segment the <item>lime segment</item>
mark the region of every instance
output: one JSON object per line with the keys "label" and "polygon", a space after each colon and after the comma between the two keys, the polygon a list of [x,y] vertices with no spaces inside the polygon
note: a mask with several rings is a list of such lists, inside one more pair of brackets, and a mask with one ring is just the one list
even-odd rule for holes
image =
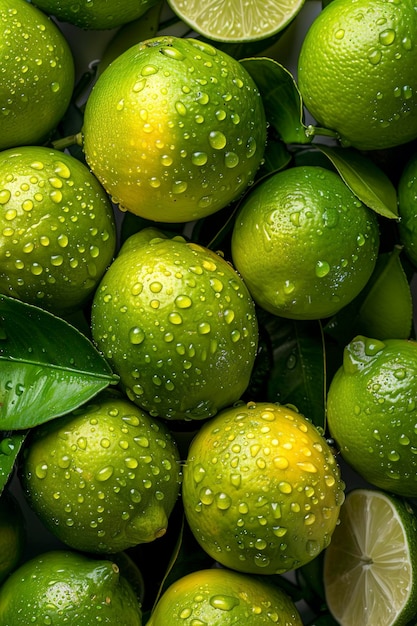
{"label": "lime segment", "polygon": [[304,4],[304,0],[249,0],[245,2],[241,0],[210,0],[203,3],[199,0],[169,0],[170,7],[178,16],[198,33],[214,41],[225,41],[230,42],[253,41],[266,38],[280,31],[291,22]]}
{"label": "lime segment", "polygon": [[408,504],[401,500],[380,491],[367,489],[355,489],[348,494],[341,510],[340,523],[335,529],[330,546],[326,550],[324,564],[324,581],[327,601],[330,611],[341,626],[373,625],[384,626],[406,624],[416,609],[415,579],[416,533],[416,518]]}

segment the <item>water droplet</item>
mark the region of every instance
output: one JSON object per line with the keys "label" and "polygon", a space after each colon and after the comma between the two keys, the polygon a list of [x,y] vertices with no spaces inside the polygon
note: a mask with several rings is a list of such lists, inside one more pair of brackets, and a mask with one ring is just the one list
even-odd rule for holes
{"label": "water droplet", "polygon": [[378,49],[374,49],[369,53],[368,58],[369,62],[373,65],[378,65],[382,57],[382,52]]}
{"label": "water droplet", "polygon": [[35,473],[37,477],[37,478],[42,479],[46,478],[48,467],[46,463],[39,463],[35,468]]}
{"label": "water droplet", "polygon": [[330,266],[328,262],[319,260],[316,264],[315,271],[317,277],[320,278],[325,277],[330,271]]}
{"label": "water droplet", "polygon": [[205,152],[197,151],[197,152],[192,153],[191,160],[193,164],[200,167],[205,165],[206,164],[208,160],[208,156]]}
{"label": "water droplet", "polygon": [[291,484],[285,481],[281,481],[278,485],[278,489],[279,489],[281,493],[286,494],[291,494],[292,492],[292,488]]}
{"label": "water droplet", "polygon": [[171,186],[171,190],[173,194],[179,194],[183,193],[187,190],[188,184],[186,181],[174,181]]}
{"label": "water droplet", "polygon": [[173,311],[175,312],[171,312],[168,317],[169,322],[174,325],[180,325],[183,323],[183,319],[181,315],[177,312]]}
{"label": "water droplet", "polygon": [[225,153],[225,165],[230,169],[234,168],[235,167],[239,164],[239,156],[235,153],[230,151]]}
{"label": "water droplet", "polygon": [[227,140],[224,134],[220,131],[211,131],[208,138],[210,143],[211,147],[217,150],[221,150],[222,149],[226,146]]}
{"label": "water droplet", "polygon": [[335,32],[335,38],[339,40],[343,39],[345,34],[345,33],[344,29],[340,28]]}
{"label": "water droplet", "polygon": [[223,492],[220,492],[216,494],[215,498],[215,502],[218,509],[223,510],[228,510],[230,507],[232,503],[232,499],[227,494]]}
{"label": "water droplet", "polygon": [[395,31],[392,29],[386,29],[380,33],[379,38],[380,43],[384,45],[390,45],[394,42],[396,35]]}
{"label": "water droplet", "polygon": [[143,342],[145,338],[145,334],[143,330],[138,327],[134,327],[130,329],[129,334],[129,339],[130,343],[134,345],[138,345],[142,343]]}
{"label": "water droplet", "polygon": [[211,505],[214,501],[214,495],[211,489],[207,488],[204,488],[200,491],[199,496],[202,503],[203,504],[207,506]]}
{"label": "water droplet", "polygon": [[234,596],[222,595],[216,595],[211,597],[209,601],[211,606],[216,609],[226,611],[230,611],[234,608],[240,604],[239,598]]}
{"label": "water droplet", "polygon": [[104,482],[110,479],[114,472],[114,467],[110,465],[109,465],[100,469],[95,475],[95,479],[100,482]]}
{"label": "water droplet", "polygon": [[9,200],[11,196],[11,192],[7,189],[2,189],[4,190],[0,190],[0,204],[6,204]]}

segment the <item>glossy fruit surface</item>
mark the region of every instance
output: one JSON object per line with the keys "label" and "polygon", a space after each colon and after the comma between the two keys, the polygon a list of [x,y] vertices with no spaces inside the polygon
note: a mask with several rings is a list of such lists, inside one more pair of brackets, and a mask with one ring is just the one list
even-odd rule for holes
{"label": "glossy fruit surface", "polygon": [[37,144],[46,140],[63,116],[69,104],[74,85],[74,62],[69,44],[55,23],[41,11],[25,0],[0,0],[0,37],[2,44],[0,51],[0,63],[2,70],[2,79],[0,85],[1,112],[0,117],[0,149],[22,145]]}
{"label": "glossy fruit surface", "polygon": [[406,143],[417,137],[417,80],[415,70],[417,59],[417,49],[413,43],[417,25],[416,2],[412,0],[393,2],[386,0],[333,0],[313,21],[303,42],[298,61],[298,84],[306,107],[321,126],[337,131],[343,144],[366,150],[382,149]]}
{"label": "glossy fruit surface", "polygon": [[263,157],[266,138],[266,123],[262,100],[253,79],[238,61],[210,45],[191,38],[161,37],[147,40],[130,48],[116,59],[99,77],[86,104],[83,128],[83,145],[87,163],[120,208],[151,220],[166,222],[186,222],[214,213],[241,195],[254,178]]}
{"label": "glossy fruit surface", "polygon": [[371,276],[377,258],[379,243],[378,223],[375,214],[358,200],[336,173],[318,166],[298,166],[277,172],[258,184],[245,197],[236,218],[232,235],[232,252],[233,262],[245,281],[255,301],[266,310],[278,316],[303,320],[327,317],[334,314],[351,301],[363,288]]}
{"label": "glossy fruit surface", "polygon": [[124,578],[120,576],[118,565],[108,560],[95,560],[75,552],[59,550],[39,554],[21,565],[7,580],[0,589],[0,620],[3,625],[24,626],[31,624],[48,624],[56,626],[75,624],[82,626],[92,626],[99,623],[117,626],[142,626],[142,617],[140,605],[133,590]]}
{"label": "glossy fruit surface", "polygon": [[415,442],[416,408],[417,344],[414,340],[397,339],[376,340],[358,335],[344,349],[343,364],[331,380],[327,401],[327,417],[329,430],[346,461],[370,483],[382,489],[405,496],[413,497],[417,495],[416,451]]}
{"label": "glossy fruit surface", "polygon": [[204,419],[213,415],[220,409],[238,400],[248,386],[256,355],[258,339],[258,325],[253,301],[243,281],[230,264],[220,255],[180,237],[168,238],[152,228],[143,230],[129,238],[103,278],[95,294],[92,311],[92,331],[95,342],[114,368],[129,398],[151,414],[162,418],[178,420]]}
{"label": "glossy fruit surface", "polygon": [[344,498],[344,486],[334,456],[325,439],[307,419],[292,408],[271,403],[260,403],[237,404],[223,411],[203,425],[192,441],[184,468],[183,493],[184,510],[191,529],[202,548],[222,565],[238,571],[260,575],[282,573],[301,566],[314,558],[329,544]]}
{"label": "glossy fruit surface", "polygon": [[75,549],[99,553],[114,553],[163,536],[167,530],[168,518],[178,497],[180,482],[179,454],[175,443],[166,428],[124,398],[106,393],[73,413],[40,426],[34,431],[34,435],[25,452],[22,479],[27,497],[32,507],[50,530],[62,541]]}
{"label": "glossy fruit surface", "polygon": [[112,205],[107,195],[96,179],[82,162],[68,154],[54,149],[41,146],[26,146],[0,151],[0,292],[60,314],[75,310],[86,303],[113,258],[116,248],[116,224]]}

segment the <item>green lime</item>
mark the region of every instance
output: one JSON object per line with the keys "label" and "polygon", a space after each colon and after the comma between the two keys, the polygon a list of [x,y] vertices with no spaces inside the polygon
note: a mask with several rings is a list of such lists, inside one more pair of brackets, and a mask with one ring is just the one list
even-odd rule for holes
{"label": "green lime", "polygon": [[106,193],[86,166],[71,155],[49,148],[38,146],[26,146],[7,150],[0,153],[0,292],[57,313],[65,313],[81,307],[93,293],[99,281],[113,258],[116,246],[116,228],[113,207]]}
{"label": "green lime", "polygon": [[268,38],[284,29],[296,16],[304,4],[304,0],[253,0],[243,3],[238,0],[215,0],[206,4],[198,0],[168,0],[173,11],[196,32],[211,40],[226,42],[249,42]]}
{"label": "green lime", "polygon": [[196,626],[200,625],[227,626],[242,624],[249,626],[258,626],[274,624],[278,626],[302,626],[302,620],[294,603],[282,589],[265,580],[260,580],[255,577],[222,568],[214,568],[194,572],[175,581],[162,595],[153,611],[147,626],[165,626],[169,623],[173,626]]}
{"label": "green lime", "polygon": [[26,542],[26,524],[22,509],[17,499],[9,490],[4,490],[0,496],[0,585],[5,580],[10,573],[17,567],[21,560]]}
{"label": "green lime", "polygon": [[261,182],[247,194],[237,215],[233,229],[231,246],[233,262],[245,281],[255,301],[264,309],[279,316],[297,319],[312,319],[330,317],[354,299],[367,283],[375,266],[379,244],[378,222],[375,214],[357,199],[337,173],[318,166],[297,166],[280,171]]}
{"label": "green lime", "polygon": [[263,157],[266,138],[266,121],[261,96],[251,76],[237,60],[207,44],[191,38],[179,38],[166,36],[147,40],[131,47],[115,59],[98,78],[86,103],[82,139],[86,159],[93,172],[116,203],[123,209],[153,221],[170,222],[186,222],[214,213],[239,197],[253,180]]}
{"label": "green lime", "polygon": [[413,264],[417,267],[417,153],[414,153],[407,162],[401,175],[398,185],[398,212],[399,216],[398,227],[400,242],[404,247],[405,252]]}
{"label": "green lime", "polygon": [[2,73],[0,88],[1,113],[0,118],[0,150],[21,145],[38,144],[47,139],[63,116],[71,99],[74,83],[74,63],[71,50],[67,41],[55,23],[41,11],[25,0],[0,0],[0,36],[2,44],[0,50],[0,62]]}
{"label": "green lime", "polygon": [[363,150],[372,150],[388,148],[408,142],[417,137],[417,48],[414,44],[417,20],[414,0],[395,2],[383,0],[334,0],[317,15],[304,38],[299,56],[297,72],[299,87],[305,106],[319,125],[337,132],[343,145],[351,145]]}
{"label": "green lime", "polygon": [[93,2],[90,0],[37,0],[33,3],[48,14],[52,15],[61,21],[68,22],[84,29],[112,29],[137,19],[144,15],[148,9],[157,4],[159,0],[119,0],[102,0],[98,2]]}
{"label": "green lime", "polygon": [[400,495],[412,497],[417,496],[417,465],[415,439],[417,418],[416,389],[417,373],[417,342],[405,339],[387,339],[383,341],[357,335],[345,348],[342,366],[338,369],[330,384],[327,401],[327,421],[330,434],[334,438],[343,458],[367,481],[375,486]]}
{"label": "green lime", "polygon": [[0,589],[0,623],[9,626],[27,626],[31,624],[41,624],[58,626],[72,624],[81,626],[93,626],[99,623],[117,626],[142,626],[141,606],[133,590],[124,577],[120,575],[118,566],[109,560],[96,560],[74,552],[63,550],[57,550],[41,554],[27,561],[12,573]]}
{"label": "green lime", "polygon": [[48,529],[59,539],[72,548],[94,553],[114,553],[162,537],[166,532],[169,518],[179,493],[181,474],[177,446],[166,428],[119,394],[104,392],[90,403],[68,415],[54,420],[35,428],[25,448],[21,471],[21,480],[30,505]]}
{"label": "green lime", "polygon": [[327,604],[338,624],[342,626],[403,626],[414,621],[417,610],[417,541],[417,517],[406,501],[378,490],[356,489],[347,494],[340,516],[340,523],[335,530],[331,543],[324,554],[324,579]]}
{"label": "green lime", "polygon": [[92,334],[94,340],[119,376],[129,398],[152,415],[175,420],[207,418],[239,399],[248,386],[256,355],[258,342],[258,325],[253,301],[243,281],[234,269],[222,256],[194,243],[188,243],[181,237],[167,238],[151,227],[129,237],[117,257],[105,274],[94,296],[92,311]]}
{"label": "green lime", "polygon": [[189,526],[199,544],[214,559],[225,566],[238,571],[260,575],[283,573],[301,566],[315,558],[329,544],[344,498],[344,486],[337,463],[327,442],[313,424],[292,408],[274,403],[261,402],[236,405],[223,411],[203,425],[192,441],[184,468],[182,499]]}

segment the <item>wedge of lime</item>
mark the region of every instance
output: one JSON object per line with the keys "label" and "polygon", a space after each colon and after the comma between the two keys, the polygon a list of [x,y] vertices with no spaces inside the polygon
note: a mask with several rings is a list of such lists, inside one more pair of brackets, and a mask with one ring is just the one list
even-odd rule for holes
{"label": "wedge of lime", "polygon": [[403,626],[417,613],[416,579],[417,575],[417,517],[406,501],[382,491],[365,489],[355,489],[348,493],[340,515],[340,523],[336,528],[324,557],[324,581],[327,604],[333,616],[341,626]]}
{"label": "wedge of lime", "polygon": [[198,33],[203,36],[215,41],[229,42],[254,41],[268,38],[282,30],[293,20],[304,4],[304,0],[207,0],[203,2],[199,0],[168,0],[171,9],[186,23]]}

